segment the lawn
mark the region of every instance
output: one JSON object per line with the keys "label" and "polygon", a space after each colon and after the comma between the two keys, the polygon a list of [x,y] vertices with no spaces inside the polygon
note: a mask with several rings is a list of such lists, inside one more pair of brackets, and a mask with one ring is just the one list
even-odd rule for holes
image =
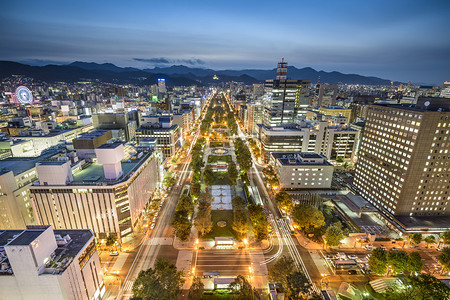
{"label": "lawn", "polygon": [[230,147],[229,142],[224,142],[214,141],[210,141],[210,148],[223,147]]}
{"label": "lawn", "polygon": [[221,128],[225,129],[228,127],[224,125],[214,124],[216,125],[212,125],[212,128],[216,129],[217,128]]}
{"label": "lawn", "polygon": [[216,156],[218,155],[209,155],[208,158],[208,163],[215,163],[219,161],[224,161],[228,163],[230,163],[232,160],[232,156],[230,155]]}
{"label": "lawn", "polygon": [[[235,231],[233,230],[231,226],[233,219],[233,211],[231,210],[213,210],[211,213],[211,217],[214,225],[212,231],[204,236],[203,239],[213,239],[216,237],[232,237],[237,240],[237,235]],[[223,227],[216,226],[218,221],[225,221],[227,222],[227,226]]]}
{"label": "lawn", "polygon": [[232,185],[232,183],[227,173],[228,172],[213,172],[214,174],[214,178],[211,185]]}

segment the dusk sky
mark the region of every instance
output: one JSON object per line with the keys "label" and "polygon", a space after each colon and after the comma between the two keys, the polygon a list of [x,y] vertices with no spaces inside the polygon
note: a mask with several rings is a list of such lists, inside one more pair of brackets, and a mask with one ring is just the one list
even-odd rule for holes
{"label": "dusk sky", "polygon": [[450,1],[277,1],[93,1],[38,1],[2,0],[0,4],[0,60],[11,60],[37,65],[83,61],[103,63],[110,62],[120,66],[147,68],[177,64],[206,68],[222,69],[273,68],[281,57],[285,57],[289,64],[300,68],[309,66],[319,70],[377,76],[385,79],[439,84],[450,79]]}

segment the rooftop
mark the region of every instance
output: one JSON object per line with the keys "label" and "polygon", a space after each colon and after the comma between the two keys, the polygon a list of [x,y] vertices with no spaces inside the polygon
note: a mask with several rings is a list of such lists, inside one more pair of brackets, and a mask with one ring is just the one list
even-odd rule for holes
{"label": "rooftop", "polygon": [[104,144],[98,147],[97,149],[114,149],[120,146],[121,145],[123,144],[119,142],[117,142],[115,143]]}
{"label": "rooftop", "polygon": [[296,152],[275,152],[270,154],[274,159],[278,161],[283,165],[302,165],[306,166],[317,165],[332,166],[332,164],[328,162],[325,156],[316,153],[306,152],[308,153]]}
{"label": "rooftop", "polygon": [[35,165],[37,162],[45,160],[58,153],[58,150],[50,150],[40,156],[36,157],[29,157],[7,158],[0,161],[0,170],[9,171],[13,171],[14,175],[16,176],[35,167]]}
{"label": "rooftop", "polygon": [[139,131],[146,130],[167,131],[170,131],[175,129],[179,126],[176,124],[175,124],[169,127],[162,127],[162,124],[160,123],[146,123],[148,124],[144,124],[135,131]]}
{"label": "rooftop", "polygon": [[409,229],[446,229],[450,228],[448,216],[395,216],[396,220]]}
{"label": "rooftop", "polygon": [[22,230],[6,230],[4,231],[0,231],[0,247],[1,247],[7,244],[14,238],[21,234],[24,231]]}
{"label": "rooftop", "polygon": [[62,237],[69,235],[71,239],[71,242],[63,246],[59,246],[55,252],[55,254],[63,256],[61,258],[70,257],[75,257],[83,248],[93,235],[92,231],[89,229],[55,229],[54,232],[55,235],[59,235]]}
{"label": "rooftop", "polygon": [[9,241],[8,246],[23,246],[28,245],[33,241],[46,230],[44,229],[29,229],[25,230],[17,237],[10,242]]}

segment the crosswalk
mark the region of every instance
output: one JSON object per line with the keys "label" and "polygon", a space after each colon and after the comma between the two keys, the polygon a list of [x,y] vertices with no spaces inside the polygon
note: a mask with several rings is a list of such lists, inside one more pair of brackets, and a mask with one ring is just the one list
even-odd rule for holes
{"label": "crosswalk", "polygon": [[126,291],[131,291],[133,286],[133,283],[135,283],[131,280],[127,280],[125,284],[124,285],[123,290]]}

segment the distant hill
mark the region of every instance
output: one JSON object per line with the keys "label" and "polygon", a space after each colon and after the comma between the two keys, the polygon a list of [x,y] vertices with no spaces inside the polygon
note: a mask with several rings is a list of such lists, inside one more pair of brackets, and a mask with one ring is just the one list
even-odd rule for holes
{"label": "distant hill", "polygon": [[[192,68],[181,65],[176,65],[162,68],[158,67],[151,69],[140,69],[128,67],[122,68],[110,63],[102,63],[104,64],[81,62],[77,61],[67,65],[59,65],[33,66],[7,61],[0,61],[0,78],[4,78],[12,75],[22,75],[49,82],[61,81],[72,82],[83,80],[100,80],[105,82],[130,83],[141,85],[145,85],[157,83],[157,78],[165,78],[167,86],[180,85],[202,85],[215,83],[232,81],[243,82],[247,84],[262,82],[267,79],[273,79],[276,75],[276,69],[266,70],[253,69],[237,70],[217,70],[197,68]],[[390,85],[390,80],[355,74],[346,74],[335,71],[331,72],[319,71],[309,67],[299,69],[293,66],[289,66],[287,72],[288,79],[296,79],[309,80],[313,83],[317,82],[320,75],[320,82],[334,84],[340,83],[374,85]],[[218,80],[212,78],[215,75],[219,76]]]}

